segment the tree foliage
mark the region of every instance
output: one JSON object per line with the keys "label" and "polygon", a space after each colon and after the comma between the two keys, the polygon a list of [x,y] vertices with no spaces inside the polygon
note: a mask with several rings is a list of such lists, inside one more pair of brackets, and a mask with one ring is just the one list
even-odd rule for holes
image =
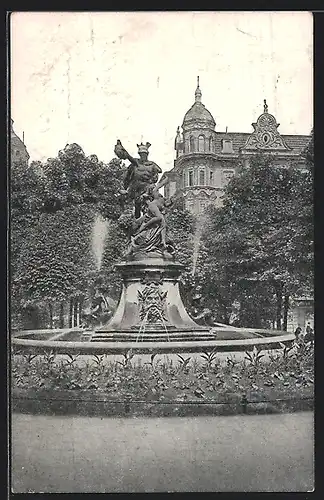
{"label": "tree foliage", "polygon": [[194,240],[194,236],[196,228],[196,218],[185,208],[183,198],[179,196],[179,197],[175,199],[173,204],[166,214],[167,232],[168,236],[175,246],[175,259],[185,266],[180,277],[180,291],[182,299],[186,307],[190,307],[192,296],[195,286],[195,278],[193,274]]}
{"label": "tree foliage", "polygon": [[[91,229],[94,216],[87,207],[80,205],[53,214],[41,213],[37,224],[29,228],[22,243],[17,271],[13,277],[13,292],[24,291],[23,296],[29,301],[37,303],[44,301],[52,302],[66,300],[74,296],[83,295],[88,286],[87,277],[94,267],[94,263],[91,251]],[[22,298],[22,305],[26,299]]]}
{"label": "tree foliage", "polygon": [[123,260],[123,256],[127,246],[128,240],[127,232],[122,223],[111,221],[108,228],[108,231],[105,243],[101,269],[100,272],[99,281],[102,285],[108,295],[117,300],[119,298],[121,290],[122,282],[120,274],[115,266]]}
{"label": "tree foliage", "polygon": [[[210,294],[213,288],[219,299],[223,292],[225,303],[229,306],[234,297],[245,293],[252,288],[258,289],[257,283],[263,282],[263,291],[269,288],[277,292],[278,296],[289,295],[310,286],[313,274],[312,196],[312,177],[309,168],[299,168],[293,164],[282,166],[276,164],[271,156],[260,155],[252,158],[249,167],[241,167],[238,175],[232,178],[226,189],[222,208],[210,207],[208,221],[203,239],[206,250],[206,263],[203,274],[205,284],[209,282]],[[255,292],[253,300],[257,301],[259,295]]]}
{"label": "tree foliage", "polygon": [[70,144],[58,153],[58,157],[48,159],[44,166],[44,170],[46,177],[46,211],[52,212],[63,208],[81,204],[95,205],[97,209],[105,218],[117,220],[121,213],[123,208],[121,201],[118,194],[121,188],[124,169],[121,160],[114,158],[107,164],[99,161],[96,155],[85,156],[81,147],[76,144]]}
{"label": "tree foliage", "polygon": [[20,310],[31,304],[55,303],[85,294],[90,282],[96,278],[96,272],[91,245],[91,232],[96,212],[111,220],[117,220],[124,208],[118,193],[122,184],[123,166],[120,160],[114,159],[108,164],[99,161],[95,155],[86,156],[81,147],[72,143],[59,152],[57,157],[48,159],[44,164],[40,162],[32,162],[30,166],[15,163],[11,167],[11,211],[10,223],[11,237],[10,241],[11,259],[10,263],[11,279],[11,300],[13,316],[17,316]]}

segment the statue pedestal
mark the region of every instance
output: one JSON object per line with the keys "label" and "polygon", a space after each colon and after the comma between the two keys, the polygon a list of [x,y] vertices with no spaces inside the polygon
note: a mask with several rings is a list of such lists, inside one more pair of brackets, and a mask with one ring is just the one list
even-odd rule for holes
{"label": "statue pedestal", "polygon": [[91,341],[150,341],[154,342],[161,341],[211,340],[215,337],[210,331],[209,327],[198,325],[189,316],[182,302],[179,291],[179,277],[184,267],[182,264],[163,258],[140,258],[116,265],[120,271],[123,279],[123,289],[116,312],[107,324],[97,329],[91,337]]}

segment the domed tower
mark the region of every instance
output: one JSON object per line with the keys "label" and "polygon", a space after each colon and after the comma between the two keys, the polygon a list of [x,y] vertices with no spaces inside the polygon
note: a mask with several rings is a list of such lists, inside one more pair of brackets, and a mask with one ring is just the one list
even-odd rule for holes
{"label": "domed tower", "polygon": [[14,122],[11,118],[11,134],[10,138],[11,156],[11,162],[14,163],[25,163],[27,167],[27,165],[30,157],[28,153],[27,149],[24,143],[16,134],[13,129],[13,124]]}
{"label": "domed tower", "polygon": [[195,101],[189,110],[185,114],[182,125],[182,134],[178,126],[175,142],[176,157],[175,164],[178,180],[177,184],[181,190],[185,199],[186,207],[192,212],[197,214],[203,211],[206,205],[215,201],[217,197],[217,191],[214,182],[217,165],[215,120],[202,102],[202,93],[199,84],[199,77],[197,77],[197,87],[195,93]]}

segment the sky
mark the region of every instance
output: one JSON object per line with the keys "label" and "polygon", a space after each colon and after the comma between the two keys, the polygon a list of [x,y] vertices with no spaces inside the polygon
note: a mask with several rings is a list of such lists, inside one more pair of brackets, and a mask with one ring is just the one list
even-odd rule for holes
{"label": "sky", "polygon": [[45,160],[56,155],[67,143],[77,142],[87,155],[96,154],[101,161],[109,162],[114,156],[114,146],[118,137],[133,156],[137,153],[136,143],[151,142],[150,158],[166,170],[172,169],[174,157],[174,142],[177,126],[181,125],[184,115],[193,103],[197,78],[199,74],[203,103],[216,120],[216,131],[241,132],[252,132],[252,124],[263,111],[263,100],[267,99],[270,113],[274,114],[280,124],[279,131],[283,134],[309,134],[313,124],[313,18],[310,12],[14,12],[11,16],[11,116],[14,121],[14,130],[22,138],[23,133],[31,160]]}

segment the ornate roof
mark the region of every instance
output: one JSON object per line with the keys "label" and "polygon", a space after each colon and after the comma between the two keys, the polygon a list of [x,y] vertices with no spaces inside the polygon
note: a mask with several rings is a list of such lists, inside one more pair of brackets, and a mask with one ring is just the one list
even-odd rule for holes
{"label": "ornate roof", "polygon": [[197,87],[195,93],[195,103],[191,107],[185,114],[182,126],[185,129],[190,128],[195,125],[195,129],[201,127],[206,128],[206,127],[214,129],[216,124],[212,115],[206,108],[204,104],[202,104],[201,100],[202,94],[199,85],[199,77],[197,77]]}
{"label": "ornate roof", "polygon": [[[215,138],[215,155],[221,154],[222,148],[222,143],[223,139],[232,141],[233,153],[225,155],[227,156],[237,155],[243,150],[247,154],[253,150],[246,150],[244,147],[248,140],[251,136],[251,133],[241,132],[217,132]],[[287,152],[293,155],[300,155],[303,151],[305,147],[309,144],[310,139],[310,135],[288,135],[282,134],[281,136],[289,148]]]}
{"label": "ornate roof", "polygon": [[256,123],[252,123],[254,130],[244,145],[243,149],[247,151],[254,150],[266,150],[287,151],[291,150],[284,139],[277,130],[280,124],[276,122],[276,118],[271,114],[268,113],[268,106],[265,99],[264,101],[264,113],[259,116]]}
{"label": "ornate roof", "polygon": [[[216,135],[216,139],[215,150],[216,154],[220,152],[222,148],[221,143],[222,139],[232,140],[233,150],[234,154],[238,154],[241,150],[248,151],[245,147],[247,142],[253,133],[237,132],[218,132]],[[303,150],[308,144],[310,140],[310,135],[289,135],[283,134],[279,137],[281,137],[290,149],[286,150],[293,154],[301,154]],[[264,147],[263,150],[267,150]]]}
{"label": "ornate roof", "polygon": [[20,151],[26,160],[30,159],[29,158],[29,155],[26,147],[24,143],[17,135],[13,129],[13,124],[14,122],[12,118],[11,120],[11,132],[10,137],[11,153],[11,155],[13,151]]}
{"label": "ornate roof", "polygon": [[11,119],[11,143],[16,145],[17,146],[21,146],[25,148],[25,145],[23,141],[18,137],[13,128],[13,125],[14,121],[15,120]]}

